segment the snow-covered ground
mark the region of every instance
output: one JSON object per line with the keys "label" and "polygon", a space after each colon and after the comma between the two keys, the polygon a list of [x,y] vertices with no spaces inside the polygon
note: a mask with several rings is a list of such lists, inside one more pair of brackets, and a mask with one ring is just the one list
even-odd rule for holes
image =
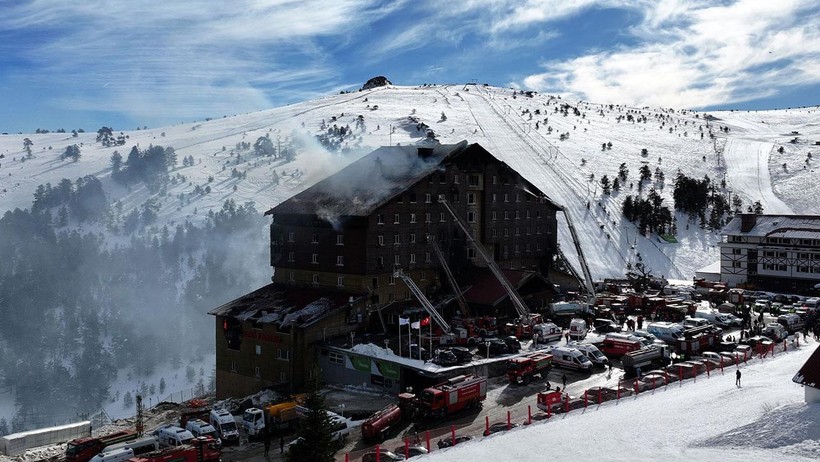
{"label": "snow-covered ground", "polygon": [[689,380],[614,402],[575,411],[505,433],[462,444],[444,451],[434,451],[425,461],[507,460],[521,462],[552,460],[585,460],[618,461],[653,460],[674,461],[713,460],[725,462],[817,460],[820,455],[820,405],[803,403],[803,388],[790,380],[817,346],[816,341],[798,350],[765,359],[755,359],[740,368],[742,375],[742,387],[735,387],[735,370],[727,369],[724,376],[714,372],[710,379],[702,376],[695,382]]}

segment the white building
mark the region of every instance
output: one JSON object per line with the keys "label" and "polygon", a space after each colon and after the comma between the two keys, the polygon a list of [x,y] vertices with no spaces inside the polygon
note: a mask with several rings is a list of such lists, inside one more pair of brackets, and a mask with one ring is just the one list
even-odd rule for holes
{"label": "white building", "polygon": [[803,385],[805,392],[805,399],[806,403],[820,403],[820,348],[817,348],[798,372],[792,380],[796,383]]}
{"label": "white building", "polygon": [[769,290],[805,291],[820,283],[820,216],[776,215],[765,215],[743,214],[729,221],[722,231],[720,270],[721,280],[731,287],[746,284]]}

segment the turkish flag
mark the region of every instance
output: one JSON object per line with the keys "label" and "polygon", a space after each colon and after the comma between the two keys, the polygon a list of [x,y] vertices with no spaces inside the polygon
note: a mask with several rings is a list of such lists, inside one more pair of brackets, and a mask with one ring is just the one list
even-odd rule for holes
{"label": "turkish flag", "polygon": [[424,318],[420,321],[421,326],[426,326],[430,325],[431,320],[429,316]]}

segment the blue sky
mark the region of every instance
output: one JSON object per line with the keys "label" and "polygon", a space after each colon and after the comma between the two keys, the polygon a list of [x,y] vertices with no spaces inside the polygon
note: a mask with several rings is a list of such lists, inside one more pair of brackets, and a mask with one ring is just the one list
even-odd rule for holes
{"label": "blue sky", "polygon": [[384,75],[397,85],[471,82],[522,88],[598,102],[699,109],[708,108],[764,109],[820,104],[820,7],[815,0],[532,0],[390,1],[368,0],[234,0],[227,2],[196,0],[49,0],[0,1],[0,132],[33,132],[36,128],[96,131],[102,124],[119,129],[159,126],[255,111],[360,87],[369,77]]}

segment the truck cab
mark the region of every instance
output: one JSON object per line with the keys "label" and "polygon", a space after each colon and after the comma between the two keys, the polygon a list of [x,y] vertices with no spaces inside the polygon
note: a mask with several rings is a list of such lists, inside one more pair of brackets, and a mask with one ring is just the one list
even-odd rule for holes
{"label": "truck cab", "polygon": [[217,447],[221,447],[221,440],[215,428],[210,424],[200,419],[190,419],[186,424],[185,429],[191,432],[196,437],[211,437],[216,443]]}

